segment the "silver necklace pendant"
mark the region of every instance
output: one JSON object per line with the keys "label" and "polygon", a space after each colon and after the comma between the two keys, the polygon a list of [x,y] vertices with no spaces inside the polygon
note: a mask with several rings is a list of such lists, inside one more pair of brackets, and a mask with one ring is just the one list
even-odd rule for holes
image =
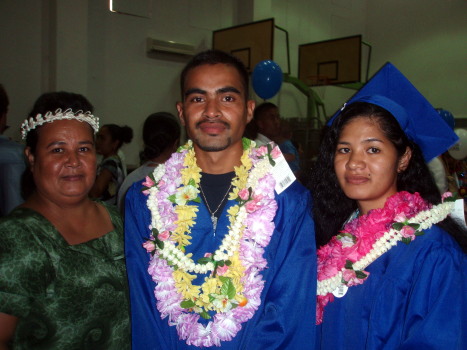
{"label": "silver necklace pendant", "polygon": [[214,235],[215,237],[215,233],[216,231],[218,218],[214,215],[212,213],[211,218],[211,220],[213,225]]}
{"label": "silver necklace pendant", "polygon": [[200,190],[206,206],[208,210],[211,215],[211,220],[213,227],[213,235],[215,236],[217,225],[218,219],[215,215],[218,211],[226,199],[229,193],[232,186],[232,182],[223,197],[216,210],[212,211],[211,210],[201,185],[200,183],[199,188]]}

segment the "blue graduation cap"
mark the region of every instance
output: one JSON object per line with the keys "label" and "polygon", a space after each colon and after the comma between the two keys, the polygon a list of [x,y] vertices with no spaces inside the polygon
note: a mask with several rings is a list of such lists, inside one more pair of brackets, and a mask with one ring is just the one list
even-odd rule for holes
{"label": "blue graduation cap", "polygon": [[[379,106],[390,112],[397,120],[408,137],[419,145],[422,151],[426,163],[451,148],[458,141],[458,137],[426,99],[410,82],[407,78],[390,63],[386,63],[359,91],[350,98],[346,105],[356,102],[368,102]],[[328,123],[329,126],[345,107],[345,104],[342,109],[335,113]]]}

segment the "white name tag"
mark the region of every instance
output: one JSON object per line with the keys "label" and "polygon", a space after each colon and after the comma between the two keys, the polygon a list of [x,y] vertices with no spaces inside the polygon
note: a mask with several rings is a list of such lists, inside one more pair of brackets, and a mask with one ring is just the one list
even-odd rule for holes
{"label": "white name tag", "polygon": [[342,284],[338,286],[332,293],[335,297],[339,298],[343,297],[346,293],[348,289],[348,286],[344,284]]}
{"label": "white name tag", "polygon": [[289,166],[282,153],[278,158],[274,159],[276,165],[272,169],[272,174],[276,182],[275,189],[276,193],[279,194],[289,187],[295,180],[296,178]]}
{"label": "white name tag", "polygon": [[464,212],[464,198],[463,200],[462,198],[455,201],[455,204],[450,214],[453,219],[463,226],[466,227],[465,217]]}

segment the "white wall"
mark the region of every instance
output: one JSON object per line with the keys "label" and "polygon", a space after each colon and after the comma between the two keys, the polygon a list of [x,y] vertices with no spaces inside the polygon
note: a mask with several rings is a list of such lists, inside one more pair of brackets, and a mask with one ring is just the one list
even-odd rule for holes
{"label": "white wall", "polygon": [[18,140],[20,136],[19,131],[20,124],[31,108],[33,102],[42,91],[42,56],[41,52],[42,42],[42,5],[40,1],[25,1],[5,0],[0,2],[0,83],[4,85],[10,100],[10,106],[8,116],[8,123],[11,127],[6,134]]}
{"label": "white wall", "polygon": [[467,118],[467,1],[463,0],[373,0],[368,2],[368,13],[367,26],[368,40],[373,43],[373,54],[372,66],[374,71],[388,61],[392,62],[419,90],[431,103],[435,107],[439,107],[449,110],[457,118]]}
{"label": "white wall", "polygon": [[[11,102],[9,117],[9,136],[19,139],[18,127],[40,94],[51,90],[66,90],[85,94],[95,106],[95,114],[101,117],[102,123],[126,124],[133,127],[137,138],[124,148],[129,164],[136,164],[140,143],[141,126],[146,116],[155,111],[164,110],[175,113],[174,105],[179,98],[178,76],[186,61],[179,59],[156,59],[147,56],[145,50],[146,36],[192,44],[201,49],[210,47],[213,30],[267,18],[274,17],[277,25],[289,31],[291,55],[291,74],[297,76],[298,44],[360,34],[373,46],[372,74],[387,61],[393,62],[435,106],[440,106],[452,111],[456,118],[467,117],[466,81],[467,41],[466,0],[253,0],[204,0],[152,1],[152,15],[150,19],[124,15],[109,12],[106,0],[1,0],[0,6],[0,81],[7,89]],[[282,91],[272,100],[280,105],[282,114],[288,117],[306,116],[306,100],[292,87],[284,84]],[[355,91],[334,87],[315,89],[325,102],[328,115],[332,113]],[[285,51],[278,44],[274,59],[285,69]]]}

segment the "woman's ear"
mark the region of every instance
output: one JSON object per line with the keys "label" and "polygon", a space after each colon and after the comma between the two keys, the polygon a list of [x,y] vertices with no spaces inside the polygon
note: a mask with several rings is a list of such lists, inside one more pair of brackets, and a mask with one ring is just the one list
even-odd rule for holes
{"label": "woman's ear", "polygon": [[24,151],[25,156],[31,170],[31,172],[34,165],[35,159],[34,155],[31,151],[31,149],[30,147],[26,147]]}
{"label": "woman's ear", "polygon": [[400,173],[406,170],[410,162],[410,161],[412,154],[412,150],[408,147],[407,147],[405,152],[399,160],[398,165],[397,172]]}

